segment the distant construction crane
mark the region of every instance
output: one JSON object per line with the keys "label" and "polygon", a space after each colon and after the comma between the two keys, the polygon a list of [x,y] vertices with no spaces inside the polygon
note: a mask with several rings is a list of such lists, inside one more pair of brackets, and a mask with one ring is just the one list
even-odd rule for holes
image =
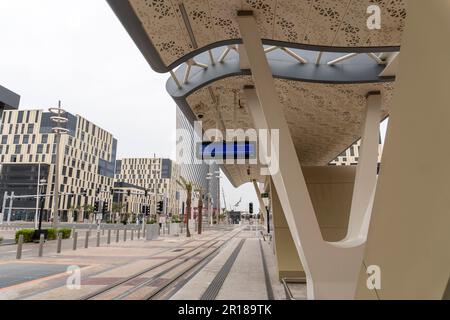
{"label": "distant construction crane", "polygon": [[223,186],[222,188],[222,192],[223,198],[225,209],[225,211],[228,211],[228,209],[226,201],[225,192]]}
{"label": "distant construction crane", "polygon": [[234,205],[234,210],[235,212],[237,208],[238,208],[242,201],[242,196],[239,201]]}

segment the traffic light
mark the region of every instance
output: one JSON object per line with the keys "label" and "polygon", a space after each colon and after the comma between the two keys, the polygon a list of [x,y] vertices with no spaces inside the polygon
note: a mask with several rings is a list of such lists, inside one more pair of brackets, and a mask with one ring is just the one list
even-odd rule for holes
{"label": "traffic light", "polygon": [[94,212],[99,212],[99,201],[95,201],[94,206]]}
{"label": "traffic light", "polygon": [[254,213],[253,207],[253,203],[249,203],[249,213],[252,214]]}
{"label": "traffic light", "polygon": [[150,215],[150,206],[147,205],[145,208],[145,213],[146,215]]}
{"label": "traffic light", "polygon": [[148,190],[145,190],[145,197],[148,197]]}
{"label": "traffic light", "polygon": [[103,205],[102,212],[103,214],[107,214],[107,213],[109,210],[109,204],[108,202],[104,202]]}
{"label": "traffic light", "polygon": [[157,209],[158,213],[163,213],[164,211],[164,201],[159,201],[158,204]]}

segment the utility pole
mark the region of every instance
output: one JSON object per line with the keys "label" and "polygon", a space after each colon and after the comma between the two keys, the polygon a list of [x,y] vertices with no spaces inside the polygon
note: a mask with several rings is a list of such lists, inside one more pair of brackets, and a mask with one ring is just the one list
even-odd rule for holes
{"label": "utility pole", "polygon": [[41,167],[41,163],[39,163],[38,166],[37,186],[36,195],[36,204],[35,217],[34,222],[35,220],[35,229],[39,228],[38,227],[39,206],[40,200],[40,177]]}
{"label": "utility pole", "polygon": [[11,192],[10,200],[9,205],[8,215],[7,220],[7,224],[10,225],[11,218],[13,205],[14,197],[15,193],[13,192],[15,191]]}
{"label": "utility pole", "polygon": [[3,223],[4,218],[4,214],[6,210],[6,202],[8,197],[8,193],[9,192],[5,191],[3,199],[2,210],[0,216],[0,225],[4,224]]}

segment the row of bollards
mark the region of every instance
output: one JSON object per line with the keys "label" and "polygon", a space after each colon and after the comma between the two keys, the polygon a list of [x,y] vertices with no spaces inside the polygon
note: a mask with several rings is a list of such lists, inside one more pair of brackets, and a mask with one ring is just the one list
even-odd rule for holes
{"label": "row of bollards", "polygon": [[[24,240],[24,236],[19,234],[18,240],[16,258],[19,261],[22,257],[23,246]],[[45,237],[43,233],[40,236],[38,248],[38,257],[43,257],[44,251]],[[73,228],[71,233],[73,241],[72,250],[76,252],[78,245],[78,237],[79,233]],[[56,253],[61,255],[62,249],[62,233],[58,233],[56,241],[57,241]],[[96,247],[101,247],[101,235],[105,235],[105,230],[101,231],[97,231],[96,240]],[[85,235],[85,239],[84,248],[87,249],[89,248],[89,240],[91,235],[91,231],[87,230]],[[108,228],[107,233],[107,245],[110,245],[111,243],[112,230]],[[120,235],[120,231],[118,228],[116,231],[116,243],[119,243]],[[126,242],[127,240],[127,230],[125,227],[123,235],[123,241]],[[135,237],[135,231],[137,230],[131,229],[131,241],[133,241]],[[141,238],[141,230],[139,227],[137,234],[137,239],[140,240]],[[145,238],[146,229],[144,227],[142,236]]]}

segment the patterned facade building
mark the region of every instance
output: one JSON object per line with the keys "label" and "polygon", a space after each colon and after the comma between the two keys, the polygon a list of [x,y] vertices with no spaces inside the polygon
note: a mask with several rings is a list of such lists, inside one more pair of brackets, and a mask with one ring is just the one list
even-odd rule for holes
{"label": "patterned facade building", "polygon": [[[149,202],[151,206],[150,214],[156,214],[156,210],[157,202],[164,201],[166,208],[164,212],[170,216],[180,214],[180,192],[177,181],[180,175],[180,167],[173,161],[169,159],[155,158],[126,158],[117,161],[115,179],[117,183],[125,183],[142,188],[148,192]],[[155,193],[157,196],[155,199]]]}
{"label": "patterned facade building", "polygon": [[[336,158],[334,161],[330,162],[330,165],[335,166],[346,166],[357,165],[360,157],[361,140],[358,140],[358,141]],[[381,137],[380,135],[379,148],[379,155],[378,164],[379,162],[380,164],[382,155],[383,147]]]}
{"label": "patterned facade building", "polygon": [[[201,141],[201,137],[194,130],[193,122],[187,118],[181,109],[177,105],[176,124],[178,132],[177,137],[177,161],[181,167],[181,175],[188,181],[192,182],[207,192],[209,201],[210,210],[215,214],[220,211],[220,179],[218,178],[220,170],[219,164],[213,163],[208,163],[204,161],[196,164],[195,141]],[[198,200],[194,196],[193,206],[195,211],[196,204]],[[184,194],[183,205],[183,209],[185,204],[185,196]],[[210,180],[207,179],[208,175],[212,177]]]}
{"label": "patterned facade building", "polygon": [[[117,148],[117,141],[112,134],[104,130],[80,116],[66,113],[65,117],[69,119],[65,127],[69,133],[62,135],[59,146],[60,156],[60,170],[59,174],[60,190],[59,213],[62,221],[81,221],[92,217],[92,210],[87,208],[94,206],[96,201],[108,202],[110,209],[112,204],[112,197],[111,193],[114,182],[114,172]],[[0,198],[6,192],[16,191],[14,195],[36,195],[43,184],[46,196],[44,216],[47,220],[51,218],[49,213],[52,208],[55,177],[56,151],[55,135],[52,131],[53,123],[51,119],[52,114],[41,110],[4,111],[0,129]],[[37,206],[37,200],[31,198],[14,200],[14,219],[32,219]]]}

